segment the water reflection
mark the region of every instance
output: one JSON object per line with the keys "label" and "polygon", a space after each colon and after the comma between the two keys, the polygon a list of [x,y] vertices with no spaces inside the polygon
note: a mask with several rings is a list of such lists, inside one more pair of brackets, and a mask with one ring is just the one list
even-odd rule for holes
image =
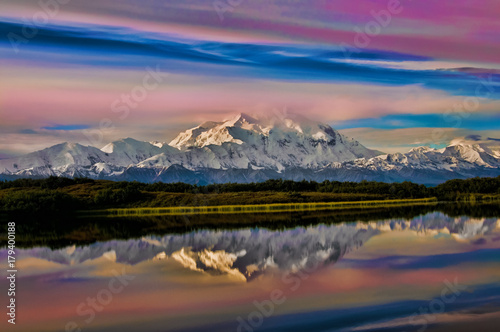
{"label": "water reflection", "polygon": [[[17,247],[38,247],[63,248],[69,245],[82,245],[119,239],[141,238],[141,236],[160,235],[179,233],[185,234],[201,229],[226,230],[236,230],[252,228],[275,230],[284,230],[321,224],[328,225],[334,225],[351,222],[368,222],[398,219],[410,220],[434,212],[440,212],[450,217],[495,218],[500,216],[498,204],[434,204],[412,205],[388,208],[382,207],[378,208],[311,212],[279,213],[263,213],[232,215],[228,214],[218,215],[160,216],[131,217],[127,218],[113,218],[83,217],[79,215],[67,215],[55,217],[37,216],[20,216],[16,215],[4,216],[0,213],[0,220],[4,217],[8,217],[7,221],[15,221],[18,230],[16,238]],[[6,239],[6,234],[0,234],[0,239]]]}
{"label": "water reflection", "polygon": [[[28,247],[15,251],[19,270],[17,301],[22,322],[15,327],[20,331],[64,331],[68,321],[84,331],[176,331],[181,332],[220,331],[418,331],[425,327],[427,331],[445,331],[467,326],[482,331],[496,331],[500,320],[500,224],[496,207],[474,209],[458,206],[453,208],[415,207],[367,212],[363,211],[347,215],[342,211],[317,214],[257,215],[231,216],[218,220],[216,216],[200,216],[187,227],[180,219],[74,220],[66,225],[52,221],[52,231],[44,224],[35,233],[36,222],[20,224],[17,233],[21,245]],[[247,325],[263,303],[268,303],[277,290],[283,299],[257,326]],[[450,283],[467,287],[436,312],[429,311]],[[128,275],[122,290],[94,308],[88,302],[109,290],[113,280]],[[7,270],[6,248],[0,250],[0,270]],[[1,278],[0,288],[7,289],[6,278]],[[66,241],[86,244],[63,245],[62,238]],[[50,243],[53,247],[31,244]],[[178,234],[168,233],[172,228],[177,229]],[[1,321],[0,330],[8,323]]]}
{"label": "water reflection", "polygon": [[376,222],[368,222],[345,223],[334,225],[320,225],[277,231],[256,228],[230,231],[202,230],[179,235],[153,236],[146,236],[140,239],[107,241],[81,247],[72,246],[57,250],[46,248],[35,248],[21,251],[21,255],[25,255],[63,264],[77,264],[98,258],[112,251],[117,262],[132,265],[152,259],[174,259],[188,269],[211,275],[229,274],[240,280],[251,280],[257,276],[270,270],[293,272],[312,266],[319,267],[334,264],[346,254],[360,247],[367,241],[378,234],[397,231],[411,232],[420,236],[441,237],[452,237],[459,241],[472,241],[477,244],[484,243],[485,239],[480,236],[490,233],[500,225],[497,218],[483,218],[451,217],[439,212],[434,212],[408,220],[402,219],[395,219]]}

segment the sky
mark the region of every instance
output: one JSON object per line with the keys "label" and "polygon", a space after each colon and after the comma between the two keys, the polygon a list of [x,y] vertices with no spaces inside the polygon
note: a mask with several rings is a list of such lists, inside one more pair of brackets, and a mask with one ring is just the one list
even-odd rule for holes
{"label": "sky", "polygon": [[219,121],[240,112],[285,109],[328,124],[369,147],[388,152],[403,152],[420,145],[442,147],[457,137],[475,135],[490,138],[500,138],[500,5],[497,0],[468,0],[417,1],[409,0],[308,0],[107,0],[95,1],[73,0],[2,0],[0,9],[0,158],[23,154],[66,141],[101,147],[113,140],[128,137],[151,141],[171,141],[179,132],[209,120]]}

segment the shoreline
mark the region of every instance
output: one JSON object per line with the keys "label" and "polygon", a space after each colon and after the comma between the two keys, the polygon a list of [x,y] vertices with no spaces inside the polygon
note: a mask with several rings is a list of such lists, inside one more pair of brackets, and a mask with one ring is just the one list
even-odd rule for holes
{"label": "shoreline", "polygon": [[434,197],[430,198],[387,200],[353,201],[333,202],[301,203],[285,203],[263,204],[241,205],[192,206],[166,207],[118,208],[89,211],[81,211],[88,215],[115,217],[134,216],[150,216],[173,215],[193,215],[216,214],[264,213],[273,213],[303,211],[336,210],[355,208],[394,207],[394,206],[415,205],[438,203],[438,199]]}

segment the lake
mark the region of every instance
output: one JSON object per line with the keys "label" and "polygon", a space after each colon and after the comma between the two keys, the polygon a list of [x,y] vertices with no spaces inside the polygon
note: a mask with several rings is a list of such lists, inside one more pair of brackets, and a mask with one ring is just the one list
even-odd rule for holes
{"label": "lake", "polygon": [[[500,213],[498,206],[444,206],[430,205],[421,207],[384,208],[367,211],[324,211],[317,213],[256,214],[130,218],[74,219],[65,223],[48,222],[45,228],[35,221],[17,220],[18,247],[16,251],[17,275],[16,299],[17,309],[16,331],[326,331],[497,331],[500,321]],[[0,248],[2,279],[0,285],[3,294],[8,287],[4,274],[7,269],[7,250]],[[11,328],[3,318],[0,329]]]}

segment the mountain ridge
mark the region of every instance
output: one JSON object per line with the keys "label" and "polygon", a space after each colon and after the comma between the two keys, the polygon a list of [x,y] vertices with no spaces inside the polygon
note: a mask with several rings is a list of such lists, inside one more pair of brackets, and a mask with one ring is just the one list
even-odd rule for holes
{"label": "mountain ridge", "polygon": [[0,160],[0,179],[12,179],[17,177],[80,176],[98,179],[125,180],[201,183],[224,182],[256,182],[274,178],[292,179],[357,181],[368,180],[395,182],[410,180],[427,184],[440,183],[453,178],[465,178],[477,176],[500,176],[500,150],[498,142],[492,139],[483,140],[476,135],[452,141],[449,146],[439,149],[427,147],[416,147],[405,153],[386,154],[367,148],[353,138],[346,137],[327,124],[311,120],[295,113],[269,113],[250,115],[243,113],[222,121],[208,121],[180,133],[168,143],[158,141],[146,142],[125,138],[110,143],[100,149],[75,143],[63,143],[15,158]]}

